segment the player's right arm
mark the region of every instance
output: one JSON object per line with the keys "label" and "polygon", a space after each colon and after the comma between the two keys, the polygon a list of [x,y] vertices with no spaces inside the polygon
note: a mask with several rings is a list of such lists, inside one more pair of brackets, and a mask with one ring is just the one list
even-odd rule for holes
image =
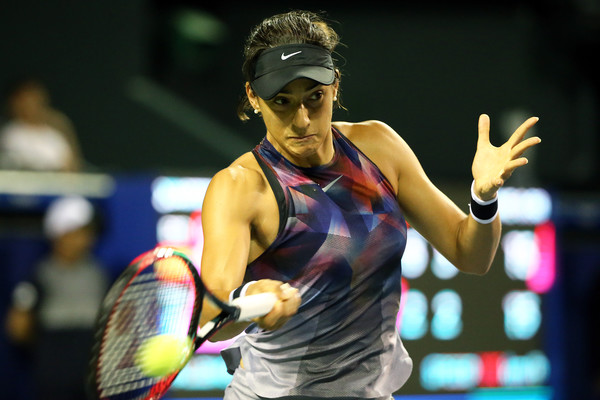
{"label": "player's right arm", "polygon": [[[251,245],[255,247],[253,233],[260,229],[259,225],[265,217],[264,205],[268,196],[273,196],[262,172],[242,163],[236,163],[217,173],[212,179],[206,194],[202,211],[202,222],[204,237],[204,244],[201,265],[201,274],[204,284],[220,299],[227,301],[230,292],[243,284],[247,265],[250,258]],[[296,290],[282,289],[282,282],[267,280],[261,280],[249,286],[247,294],[255,294],[265,292],[275,292],[280,299],[270,313],[256,321],[263,329],[276,329],[281,326],[297,311],[300,301]],[[223,340],[237,336],[249,323],[236,323],[220,331],[212,340]],[[205,303],[202,315],[201,326],[219,312],[212,305]]]}

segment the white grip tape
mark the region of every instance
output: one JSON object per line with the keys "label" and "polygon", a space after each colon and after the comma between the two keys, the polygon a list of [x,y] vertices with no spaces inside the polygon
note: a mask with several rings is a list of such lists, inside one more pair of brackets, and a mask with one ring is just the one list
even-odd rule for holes
{"label": "white grip tape", "polygon": [[261,294],[250,295],[234,299],[230,304],[239,307],[241,311],[238,321],[247,321],[257,317],[264,316],[270,312],[279,298],[273,293],[259,293]]}
{"label": "white grip tape", "polygon": [[205,338],[205,337],[214,327],[216,325],[214,321],[209,321],[201,328],[197,334],[199,338]]}

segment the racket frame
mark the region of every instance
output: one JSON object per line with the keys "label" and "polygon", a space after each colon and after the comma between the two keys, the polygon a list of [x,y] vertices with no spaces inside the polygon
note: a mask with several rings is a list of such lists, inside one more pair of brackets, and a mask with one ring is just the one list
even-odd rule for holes
{"label": "racket frame", "polygon": [[[98,312],[88,378],[88,386],[96,398],[102,400],[110,397],[101,397],[98,378],[100,371],[98,363],[100,359],[102,348],[107,331],[109,320],[117,308],[126,290],[140,273],[153,265],[156,261],[174,256],[183,260],[191,273],[195,292],[194,304],[187,335],[194,345],[189,354],[193,354],[204,341],[197,341],[198,322],[200,318],[204,296],[208,295],[212,302],[220,301],[209,292],[203,284],[197,270],[186,254],[168,248],[160,247],[142,254],[134,259],[118,277],[107,293]],[[179,369],[157,380],[145,396],[144,399],[158,399],[169,389],[170,385],[185,365],[185,362]],[[124,394],[119,394],[119,399],[126,398]]]}
{"label": "racket frame", "polygon": [[[98,313],[88,380],[88,385],[97,399],[103,400],[111,397],[100,397],[98,375],[100,369],[98,365],[109,321],[116,309],[124,293],[136,276],[159,260],[171,257],[177,257],[184,261],[191,274],[196,291],[193,310],[187,334],[193,344],[189,357],[191,357],[199,347],[219,330],[228,324],[238,320],[242,312],[242,303],[238,306],[224,302],[217,297],[206,288],[201,279],[200,274],[193,263],[185,253],[166,247],[157,247],[156,249],[143,253],[131,262],[129,266],[121,273],[107,293]],[[157,399],[166,393],[173,381],[186,364],[187,360],[179,369],[158,380],[147,393],[144,399]],[[205,298],[222,310],[217,316],[200,327],[199,325],[203,304]],[[117,398],[125,400],[129,399],[123,394]],[[272,306],[277,299],[272,294]]]}

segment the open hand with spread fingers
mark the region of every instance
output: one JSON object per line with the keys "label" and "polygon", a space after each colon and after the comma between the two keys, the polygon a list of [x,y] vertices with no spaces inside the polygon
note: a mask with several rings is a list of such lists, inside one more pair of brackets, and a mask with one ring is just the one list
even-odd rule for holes
{"label": "open hand with spread fingers", "polygon": [[516,169],[527,164],[528,160],[522,155],[525,151],[541,142],[540,137],[532,137],[525,139],[526,132],[538,122],[539,118],[531,117],[521,124],[504,144],[498,147],[491,144],[489,135],[490,127],[490,119],[488,115],[483,114],[479,117],[477,149],[472,165],[472,172],[474,180],[474,192],[481,199],[486,201],[494,198],[499,188],[502,187]]}

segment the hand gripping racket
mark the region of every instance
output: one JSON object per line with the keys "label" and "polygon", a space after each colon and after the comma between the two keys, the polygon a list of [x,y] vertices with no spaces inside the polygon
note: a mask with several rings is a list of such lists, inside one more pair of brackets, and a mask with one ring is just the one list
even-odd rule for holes
{"label": "hand gripping racket", "polygon": [[[204,286],[196,269],[186,255],[169,248],[158,248],[138,256],[120,275],[108,292],[100,308],[92,354],[89,384],[96,398],[103,400],[133,400],[158,399],[164,394],[196,349],[222,327],[234,321],[242,321],[265,315],[271,310],[277,299],[274,293],[266,293],[238,298],[230,304],[222,302]],[[137,358],[141,347],[151,339],[163,335],[183,339],[183,362],[164,376],[150,376],[140,366]],[[198,326],[205,298],[222,310],[219,315],[201,327]]]}

